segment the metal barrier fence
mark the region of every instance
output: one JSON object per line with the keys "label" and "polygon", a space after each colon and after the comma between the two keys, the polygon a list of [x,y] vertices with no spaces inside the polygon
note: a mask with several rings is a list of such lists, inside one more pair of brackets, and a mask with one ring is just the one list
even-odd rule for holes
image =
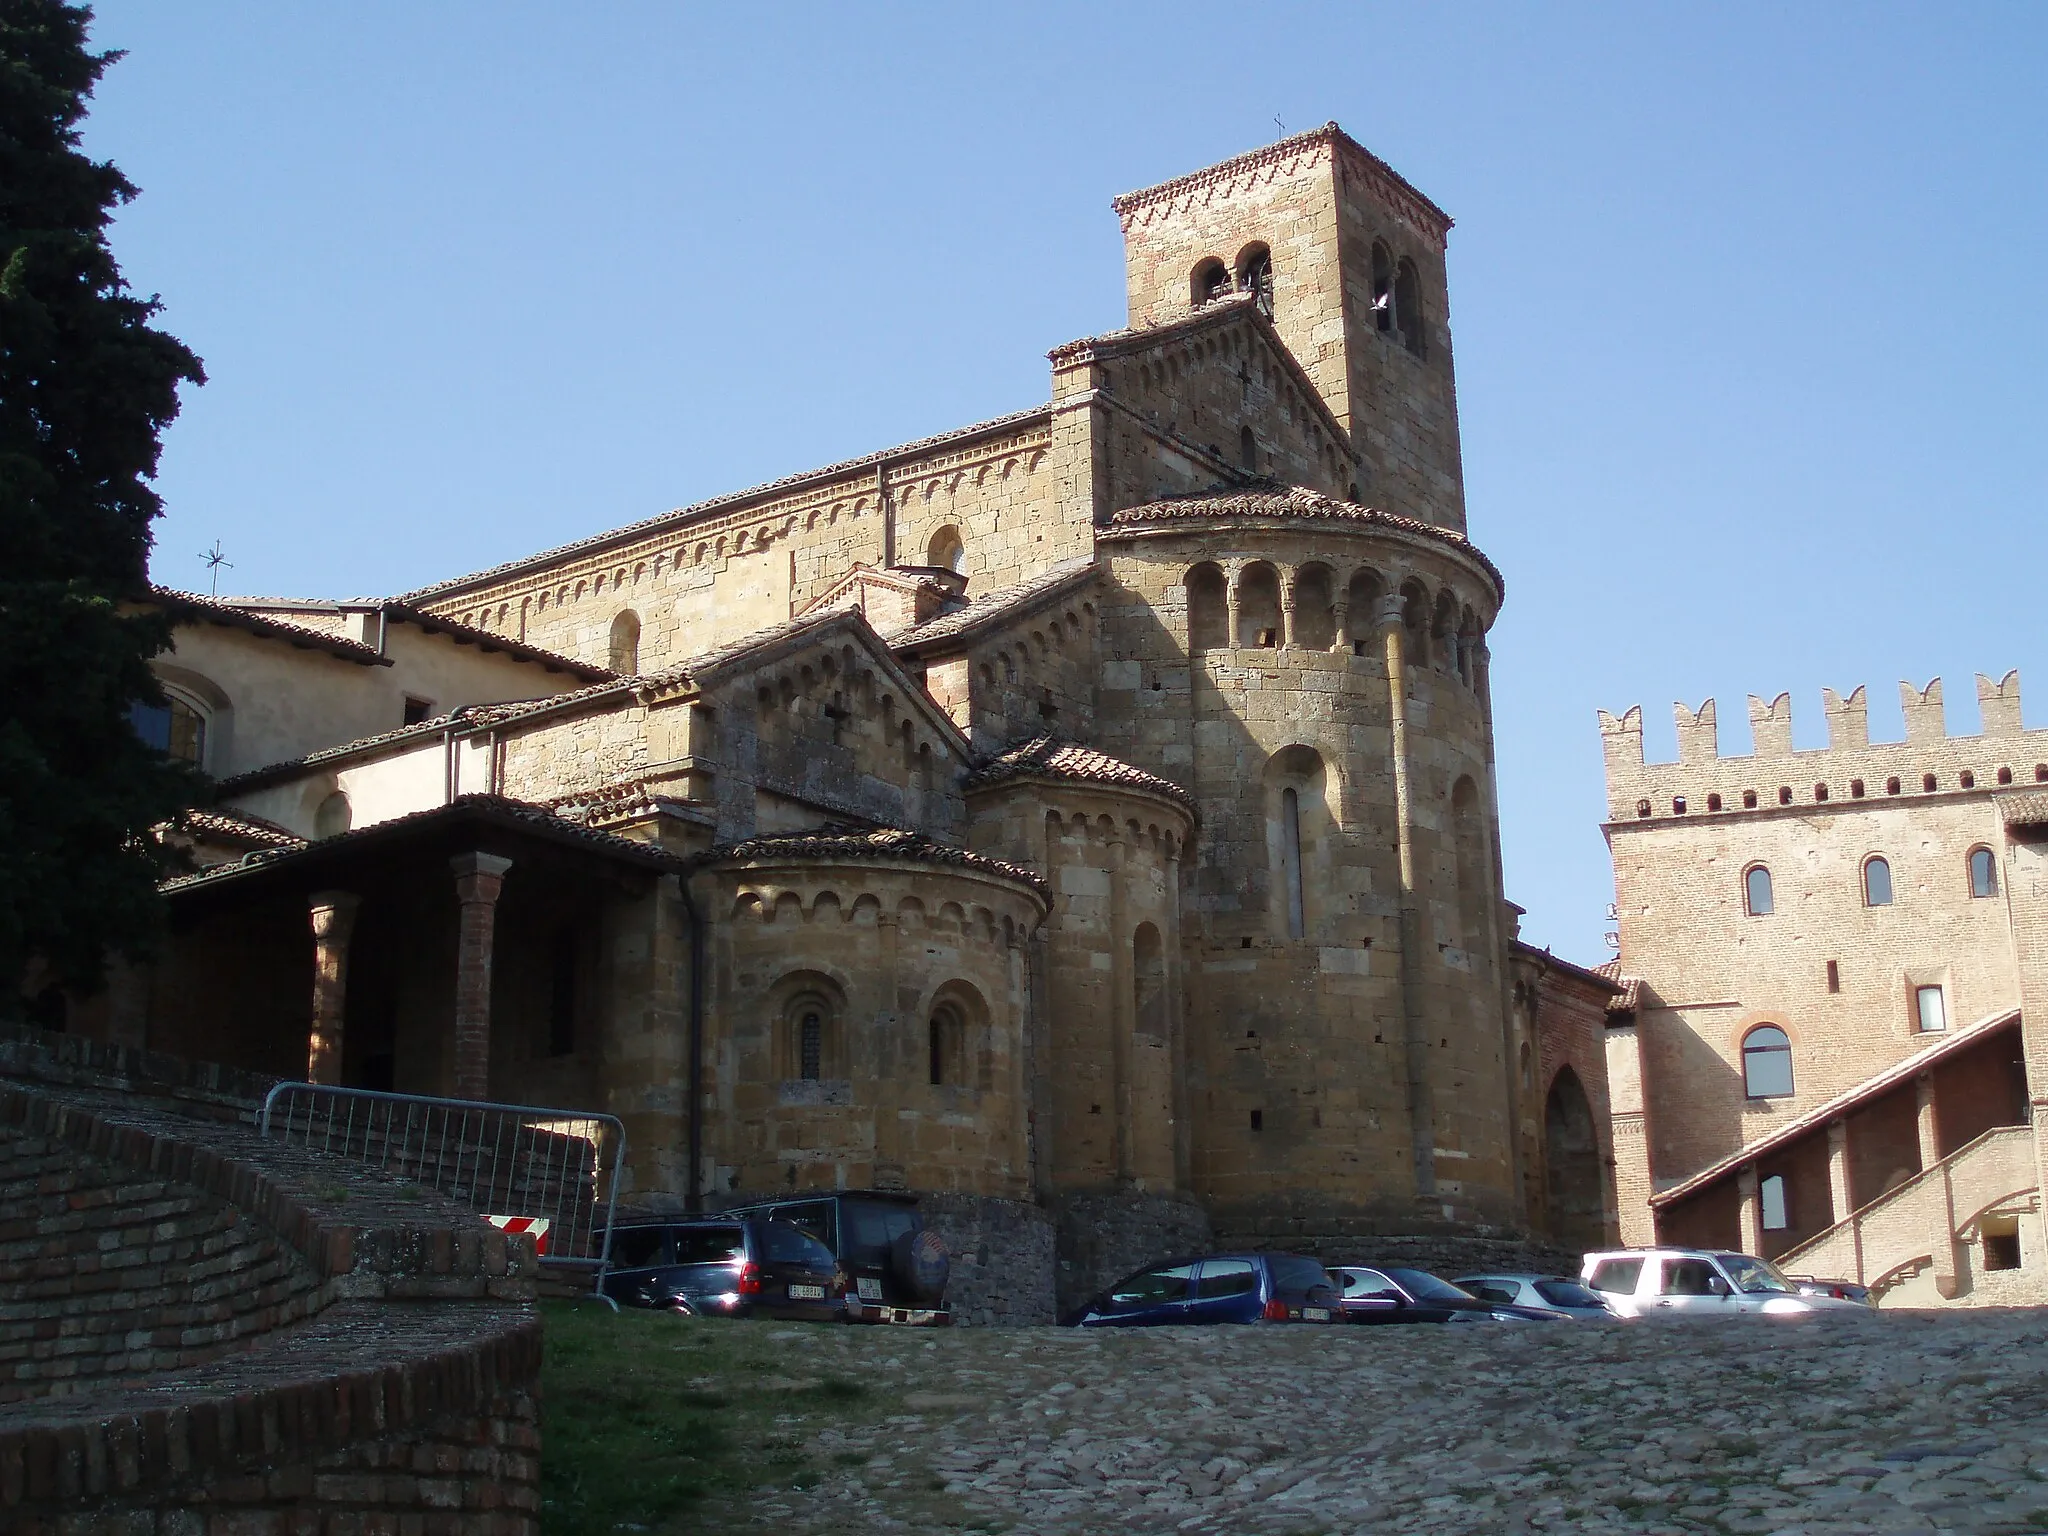
{"label": "metal barrier fence", "polygon": [[580,1111],[448,1099],[299,1083],[279,1083],[267,1094],[258,1124],[261,1134],[316,1151],[353,1159],[466,1202],[510,1231],[535,1231],[545,1264],[590,1268],[594,1286],[609,1261],[612,1217],[626,1148],[623,1126],[615,1116]]}

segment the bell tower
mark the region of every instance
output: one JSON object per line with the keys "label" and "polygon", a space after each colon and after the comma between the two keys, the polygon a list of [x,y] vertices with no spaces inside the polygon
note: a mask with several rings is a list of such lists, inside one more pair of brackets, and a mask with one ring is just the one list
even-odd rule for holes
{"label": "bell tower", "polygon": [[1130,327],[1170,324],[1226,292],[1256,290],[1277,332],[1349,433],[1358,470],[1357,500],[1462,533],[1466,523],[1449,325],[1445,241],[1452,221],[1441,209],[1332,123],[1113,201],[1125,236]]}

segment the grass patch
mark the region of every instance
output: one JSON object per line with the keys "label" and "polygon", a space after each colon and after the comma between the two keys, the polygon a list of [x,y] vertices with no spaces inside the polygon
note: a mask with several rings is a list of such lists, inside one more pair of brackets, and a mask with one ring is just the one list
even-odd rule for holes
{"label": "grass patch", "polygon": [[552,1302],[543,1304],[546,1338],[542,1383],[542,1527],[552,1536],[613,1536],[618,1530],[680,1530],[691,1507],[708,1498],[740,1494],[756,1487],[809,1487],[824,1474],[810,1463],[805,1449],[816,1429],[877,1418],[888,1406],[864,1383],[833,1376],[805,1377],[801,1341],[769,1338],[770,1331],[798,1325],[681,1318],[661,1313]]}

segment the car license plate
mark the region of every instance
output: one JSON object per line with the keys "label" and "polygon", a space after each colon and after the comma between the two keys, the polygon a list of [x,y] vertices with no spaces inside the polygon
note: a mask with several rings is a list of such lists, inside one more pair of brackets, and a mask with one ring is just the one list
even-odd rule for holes
{"label": "car license plate", "polygon": [[788,1297],[793,1300],[823,1300],[826,1289],[820,1284],[790,1283],[787,1288]]}
{"label": "car license plate", "polygon": [[1328,1308],[1308,1306],[1302,1309],[1302,1316],[1305,1321],[1318,1322],[1328,1322],[1331,1318],[1331,1312]]}
{"label": "car license plate", "polygon": [[882,1298],[882,1288],[880,1279],[876,1277],[859,1277],[857,1281],[857,1292],[861,1300],[879,1302]]}

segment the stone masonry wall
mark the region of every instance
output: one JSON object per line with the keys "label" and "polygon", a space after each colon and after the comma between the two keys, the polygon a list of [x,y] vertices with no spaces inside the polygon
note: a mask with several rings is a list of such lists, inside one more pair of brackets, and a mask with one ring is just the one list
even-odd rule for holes
{"label": "stone masonry wall", "polygon": [[1213,1246],[1209,1215],[1199,1203],[1181,1196],[1101,1192],[1057,1196],[1052,1206],[1058,1237],[1057,1306],[1062,1317],[1126,1274],[1147,1265],[1201,1253]]}
{"label": "stone masonry wall", "polygon": [[944,1239],[952,1259],[946,1298],[956,1326],[1018,1326],[1051,1324],[1055,1319],[1055,1233],[1052,1219],[1042,1208],[1019,1201],[944,1193],[924,1193],[918,1201],[927,1226]]}

